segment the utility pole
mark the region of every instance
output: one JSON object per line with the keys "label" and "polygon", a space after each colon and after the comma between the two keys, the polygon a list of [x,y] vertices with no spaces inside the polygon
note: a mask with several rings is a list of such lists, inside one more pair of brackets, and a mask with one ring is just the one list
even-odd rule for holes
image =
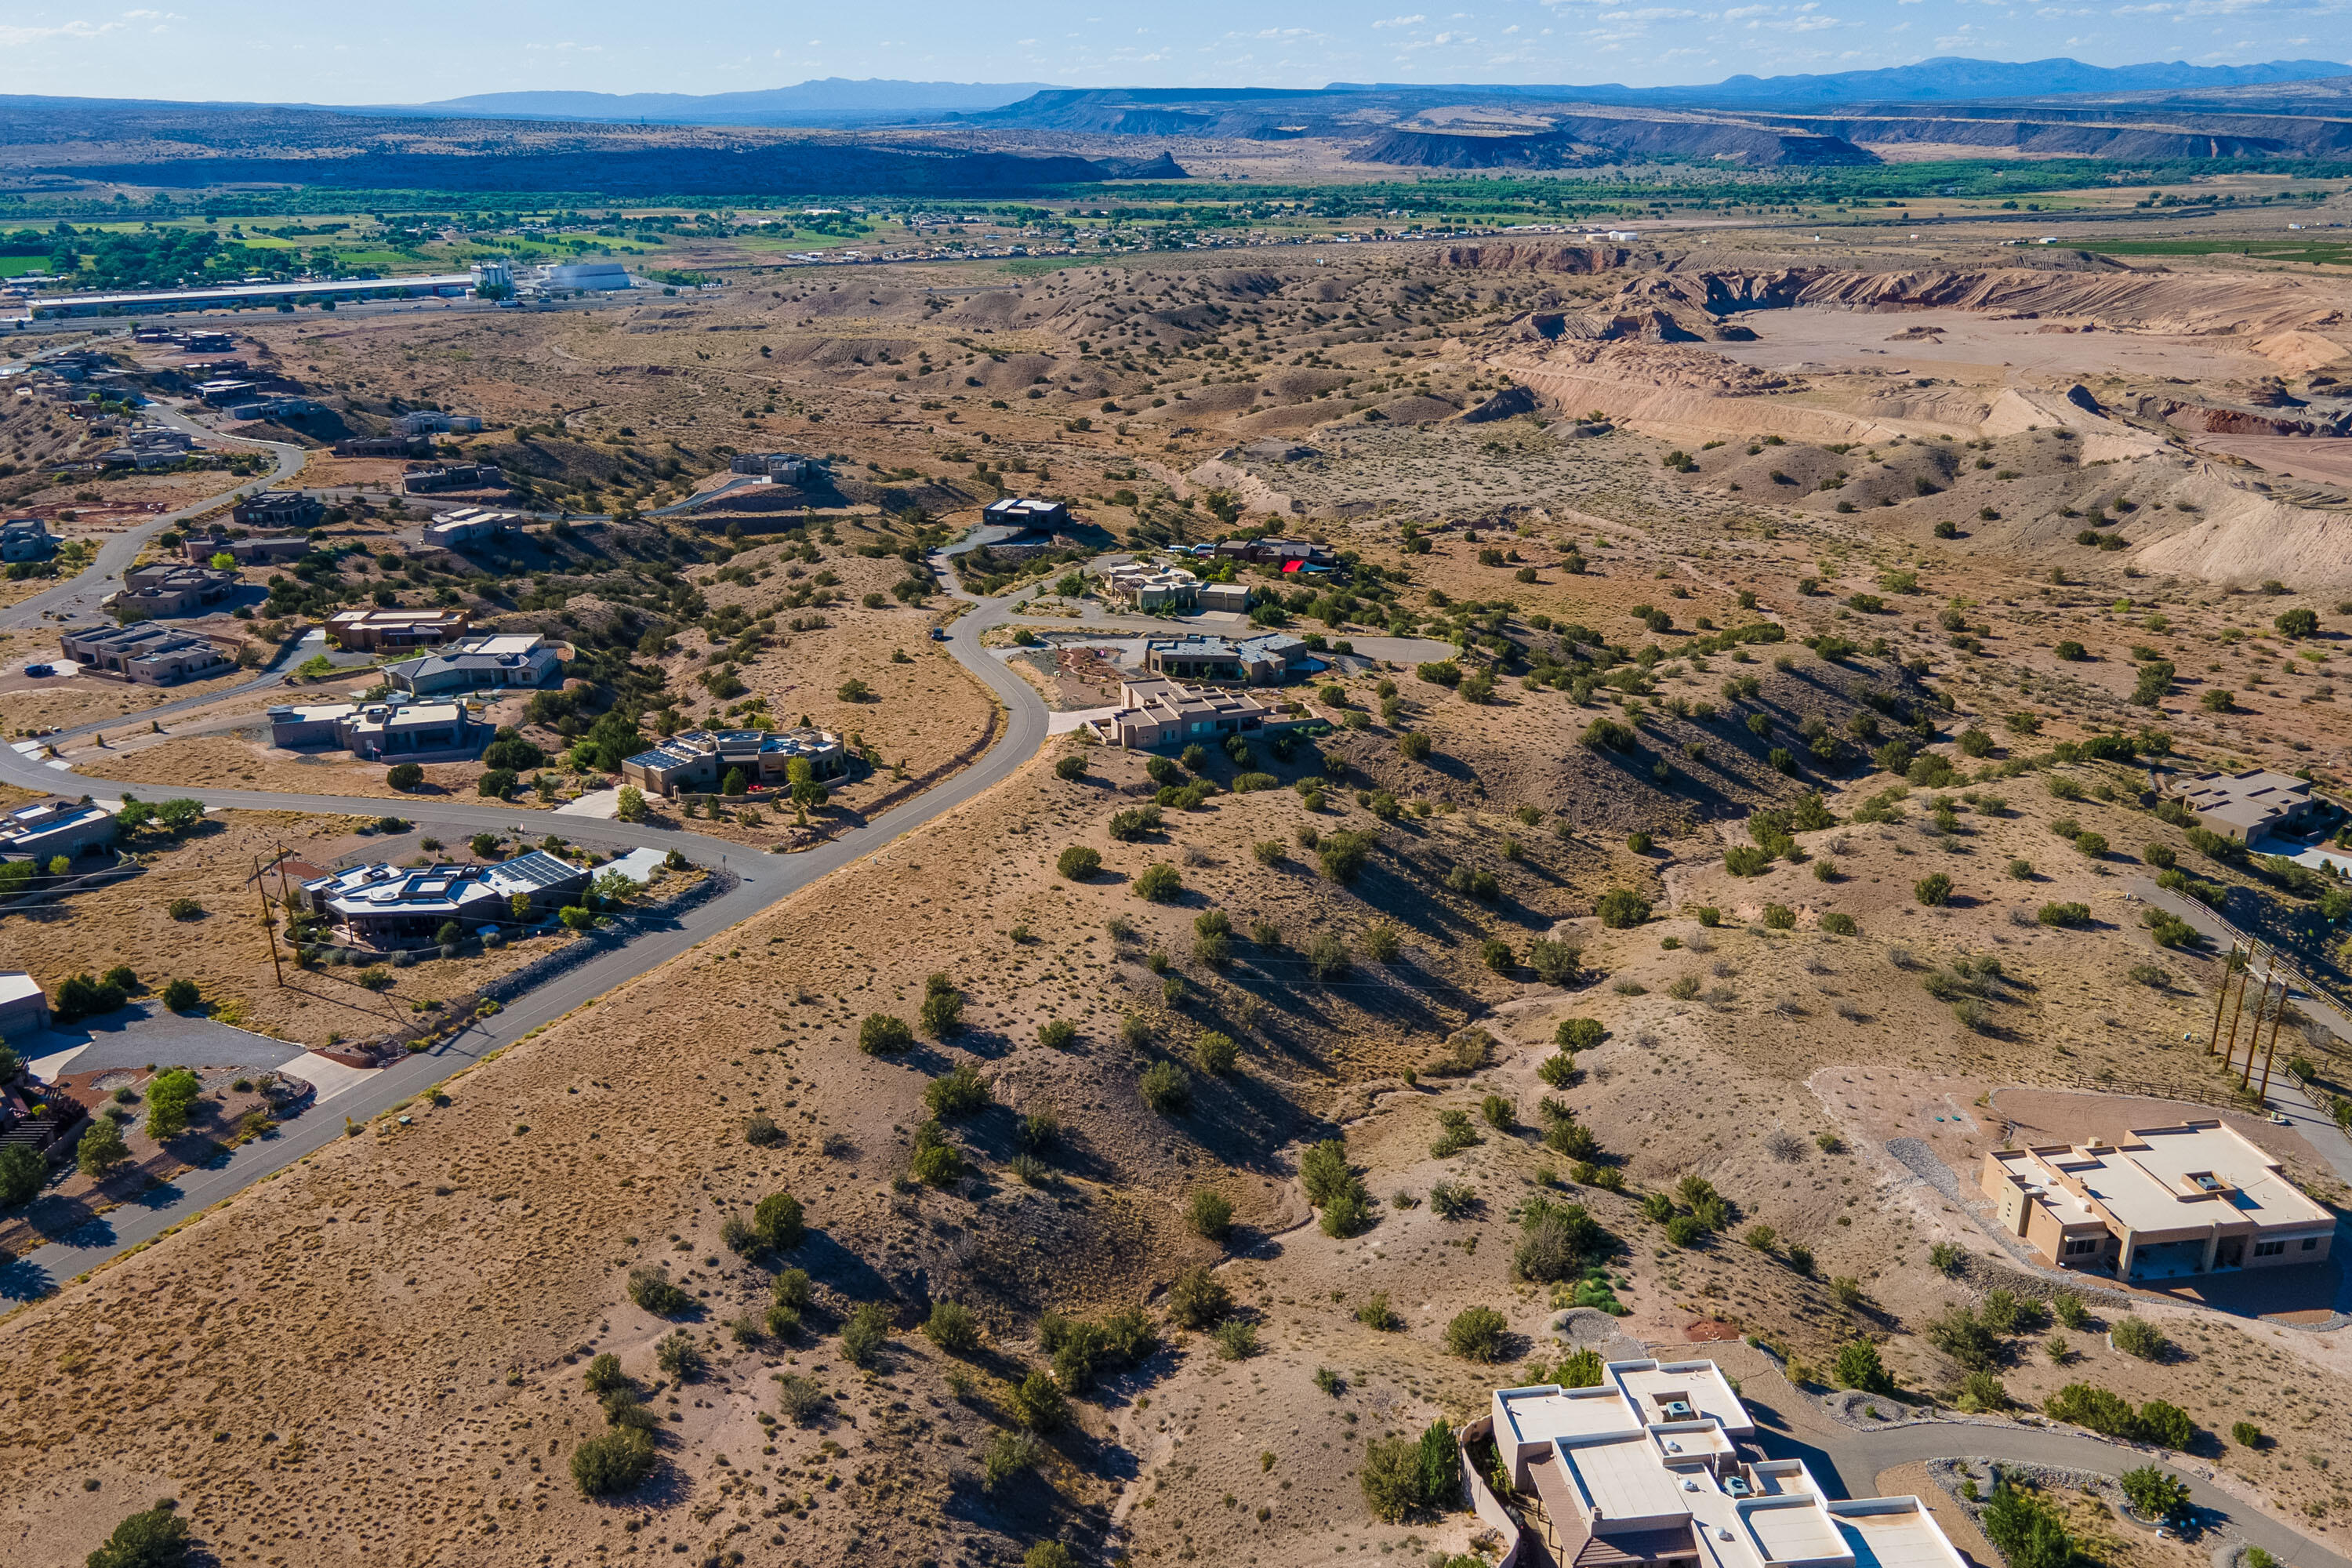
{"label": "utility pole", "polygon": [[[2271,1033],[2264,1052],[2260,1098],[2267,1105],[2267,1089],[2279,1031],[2287,1007],[2288,989],[2286,975],[2282,972],[2279,996],[2273,1012]],[[2252,1061],[2251,1044],[2246,1073],[2251,1077]]]}
{"label": "utility pole", "polygon": [[2237,1002],[2232,1011],[2229,1037],[2224,1055],[2224,1068],[2226,1073],[2234,1058],[2234,1046],[2243,1005],[2244,994],[2252,968],[2253,950],[2250,949],[2247,961],[2241,973]]}
{"label": "utility pole", "polygon": [[2217,989],[2215,1016],[2203,1053],[2210,1058],[2212,1046],[2219,1043],[2221,1016],[2227,1002],[2231,979],[2235,972],[2238,949],[2234,937],[2231,947],[2223,963],[2222,978]]}
{"label": "utility pole", "polygon": [[267,897],[265,874],[257,856],[254,864],[254,878],[261,917],[272,960],[276,983],[281,989],[284,985],[281,963],[275,939],[274,922]]}

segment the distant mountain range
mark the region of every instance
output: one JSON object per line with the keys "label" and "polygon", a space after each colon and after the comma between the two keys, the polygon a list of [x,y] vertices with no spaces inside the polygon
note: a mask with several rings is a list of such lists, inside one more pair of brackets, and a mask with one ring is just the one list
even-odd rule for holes
{"label": "distant mountain range", "polygon": [[1323,91],[1339,93],[1465,94],[1484,98],[1522,98],[1591,103],[1762,107],[2034,98],[2064,95],[2192,91],[2352,77],[2352,65],[2317,60],[2274,61],[2251,65],[2200,67],[2174,61],[2103,68],[2064,57],[2021,63],[1940,56],[1908,66],[1819,75],[1735,76],[1717,84],[1636,89],[1615,84],[1444,88],[1419,84],[1330,84]]}
{"label": "distant mountain range", "polygon": [[921,120],[996,108],[1031,96],[1046,86],[1039,83],[989,84],[881,79],[855,80],[835,77],[780,88],[703,95],[667,93],[618,94],[554,90],[482,94],[417,105],[364,107],[357,112],[436,113],[471,117],[692,124],[786,125],[845,124],[888,120]]}

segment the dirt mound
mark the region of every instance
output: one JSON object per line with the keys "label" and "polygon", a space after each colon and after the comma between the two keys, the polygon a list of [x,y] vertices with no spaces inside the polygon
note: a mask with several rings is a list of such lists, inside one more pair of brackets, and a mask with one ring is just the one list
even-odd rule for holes
{"label": "dirt mound", "polygon": [[1572,275],[1591,275],[1633,265],[1635,254],[1625,247],[1566,245],[1513,241],[1447,247],[1436,259],[1444,267],[1494,271],[1520,270]]}

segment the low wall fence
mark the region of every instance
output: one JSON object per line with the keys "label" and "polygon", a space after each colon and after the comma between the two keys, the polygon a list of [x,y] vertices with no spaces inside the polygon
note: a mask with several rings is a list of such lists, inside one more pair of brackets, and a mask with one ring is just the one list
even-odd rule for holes
{"label": "low wall fence", "polygon": [[1470,1456],[1469,1445],[1491,1437],[1493,1417],[1485,1415],[1456,1431],[1457,1450],[1464,1490],[1477,1519],[1497,1531],[1507,1545],[1496,1568],[1516,1568],[1522,1557],[1526,1539],[1520,1526],[1495,1495]]}

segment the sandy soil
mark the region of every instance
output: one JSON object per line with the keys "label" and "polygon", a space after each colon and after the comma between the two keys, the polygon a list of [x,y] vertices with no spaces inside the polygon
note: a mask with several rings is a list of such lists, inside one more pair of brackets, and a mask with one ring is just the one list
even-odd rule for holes
{"label": "sandy soil", "polygon": [[2074,376],[2133,371],[2210,378],[2271,374],[2276,367],[2247,343],[2197,335],[2098,326],[2084,319],[1998,320],[1978,311],[1927,309],[1888,315],[1810,307],[1747,314],[1741,321],[1757,331],[1759,342],[1708,344],[1706,350],[1742,363],[1788,368],[1806,363],[1871,365],[1918,375],[1960,375],[1972,380],[1989,370]]}

